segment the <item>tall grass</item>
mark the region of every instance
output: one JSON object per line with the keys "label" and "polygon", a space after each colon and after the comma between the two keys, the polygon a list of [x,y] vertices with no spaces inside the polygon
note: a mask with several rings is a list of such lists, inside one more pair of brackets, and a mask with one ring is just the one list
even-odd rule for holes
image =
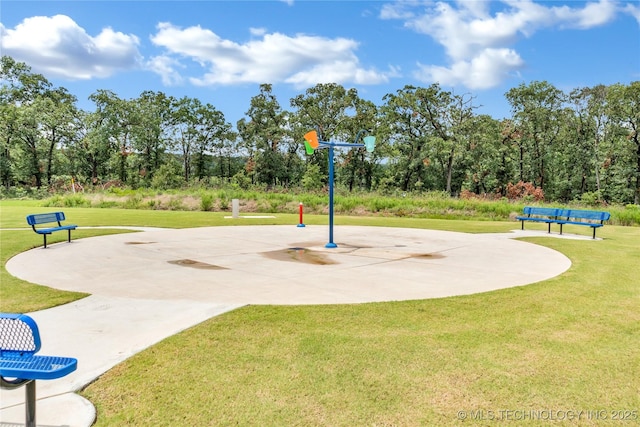
{"label": "tall grass", "polygon": [[[230,187],[222,189],[190,191],[174,191],[160,193],[156,191],[144,190],[135,191],[111,190],[100,193],[64,195],[55,195],[44,201],[42,206],[53,207],[82,207],[167,210],[229,211],[232,199],[244,200],[243,208],[249,212],[274,213],[297,213],[299,203],[303,203],[305,212],[311,214],[323,214],[327,212],[328,195],[323,191],[299,193],[294,192],[245,190]],[[338,215],[358,215],[391,216],[415,218],[496,220],[508,220],[521,213],[524,206],[533,203],[522,200],[512,202],[506,199],[490,200],[479,198],[452,198],[441,192],[418,194],[401,193],[394,195],[366,192],[347,192],[339,189],[335,191],[334,204],[334,212]],[[609,224],[640,226],[640,205],[616,206],[595,206],[576,203],[562,206],[586,209],[600,209],[610,211],[611,217]],[[562,205],[534,203],[537,205],[556,206]]]}

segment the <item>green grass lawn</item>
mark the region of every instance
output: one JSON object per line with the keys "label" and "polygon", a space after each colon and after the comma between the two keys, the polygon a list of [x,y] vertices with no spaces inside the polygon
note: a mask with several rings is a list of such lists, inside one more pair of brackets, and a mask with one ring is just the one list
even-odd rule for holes
{"label": "green grass lawn", "polygon": [[[272,426],[415,426],[494,425],[497,418],[514,425],[638,425],[640,421],[640,283],[638,277],[640,254],[640,227],[605,226],[597,232],[601,242],[529,237],[528,241],[555,249],[570,257],[573,266],[559,277],[525,286],[467,296],[417,301],[327,306],[250,306],[218,316],[141,352],[105,374],[81,393],[98,407],[97,426],[188,426],[199,425]],[[32,231],[3,231],[0,239],[2,262],[1,310],[30,311],[29,296],[39,294],[39,308],[83,297],[25,283],[9,276],[3,268],[8,257],[43,243]],[[137,225],[175,227],[227,225],[222,213],[141,211],[65,208],[69,220],[84,225]],[[519,223],[507,222],[351,217],[337,217],[335,223],[429,228],[468,232],[503,232],[519,227]],[[24,215],[45,209],[3,202],[0,223],[1,227],[24,227]],[[579,419],[550,422],[542,411],[585,411]],[[296,215],[277,215],[277,219],[252,220],[251,224],[296,224]],[[113,230],[86,229],[77,231],[77,239]],[[611,420],[615,411],[627,410],[630,421]],[[326,224],[326,216],[308,216],[304,222]],[[590,235],[588,227],[572,227],[564,231]],[[515,420],[515,416],[541,416],[543,420]],[[496,260],[496,270],[510,260]],[[466,411],[467,419],[461,421],[458,411]],[[606,414],[608,419],[597,419],[593,414]]]}

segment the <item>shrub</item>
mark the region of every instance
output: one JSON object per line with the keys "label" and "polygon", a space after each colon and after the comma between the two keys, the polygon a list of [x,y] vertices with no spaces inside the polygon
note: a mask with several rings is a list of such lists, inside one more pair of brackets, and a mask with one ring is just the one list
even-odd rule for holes
{"label": "shrub", "polygon": [[230,208],[230,200],[226,194],[227,193],[221,192],[219,202],[219,206],[220,210],[224,211],[228,211]]}
{"label": "shrub", "polygon": [[601,195],[599,191],[594,191],[596,192],[586,192],[582,194],[581,198],[581,202],[586,205],[591,206],[595,206],[602,205],[603,201]]}
{"label": "shrub", "polygon": [[536,188],[534,184],[530,182],[519,181],[517,184],[507,183],[507,196],[509,200],[514,200],[537,201],[539,202],[544,200],[544,191],[540,188]]}
{"label": "shrub", "polygon": [[214,199],[212,194],[210,193],[205,193],[201,195],[200,207],[202,211],[208,211],[212,210],[214,203]]}
{"label": "shrub", "polygon": [[128,197],[123,204],[123,208],[128,209],[136,209],[140,208],[142,201],[142,196],[134,193],[134,194]]}
{"label": "shrub", "polygon": [[252,184],[251,179],[244,170],[241,170],[235,174],[232,178],[231,181],[233,185],[243,190],[246,190],[250,188]]}
{"label": "shrub", "polygon": [[76,194],[77,195],[68,195],[66,196],[56,195],[46,200],[43,204],[43,206],[48,207],[90,207],[91,205],[90,201],[84,197],[80,195]]}
{"label": "shrub", "polygon": [[151,181],[151,187],[158,189],[163,189],[180,188],[184,180],[181,174],[180,165],[174,161],[161,165],[154,175]]}
{"label": "shrub", "polygon": [[70,195],[65,197],[64,200],[64,206],[67,207],[90,207],[91,204],[89,200],[88,200],[84,197],[78,194],[74,194],[76,195]]}
{"label": "shrub", "polygon": [[48,199],[43,202],[43,206],[46,207],[60,207],[64,206],[63,197],[60,195],[54,195]]}
{"label": "shrub", "polygon": [[460,194],[460,199],[467,200],[476,198],[476,194],[466,189],[463,189]]}
{"label": "shrub", "polygon": [[3,186],[0,186],[0,199],[23,199],[27,198],[36,199],[45,199],[51,195],[48,189],[44,187],[38,188],[34,187],[14,186],[7,188]]}
{"label": "shrub", "polygon": [[183,210],[187,210],[181,198],[177,197],[171,197],[168,204],[168,209],[171,210],[179,211]]}
{"label": "shrub", "polygon": [[110,200],[106,200],[100,199],[95,206],[99,208],[114,208],[118,206],[118,203],[115,201]]}

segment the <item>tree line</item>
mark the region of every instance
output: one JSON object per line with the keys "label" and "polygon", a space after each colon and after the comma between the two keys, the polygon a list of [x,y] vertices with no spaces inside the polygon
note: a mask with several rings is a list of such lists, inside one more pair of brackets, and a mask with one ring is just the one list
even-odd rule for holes
{"label": "tree line", "polygon": [[16,187],[49,188],[61,180],[95,188],[113,182],[132,187],[174,188],[230,182],[240,186],[297,187],[312,190],[327,185],[327,150],[304,154],[303,133],[316,128],[321,140],[353,141],[363,130],[377,137],[376,149],[370,153],[361,148],[337,150],[335,167],[336,184],[349,191],[359,190],[391,192],[443,191],[453,195],[464,193],[502,197],[513,191],[535,192],[550,201],[594,200],[612,203],[640,203],[640,81],[573,89],[567,93],[542,80],[514,87],[504,94],[511,107],[511,118],[498,120],[475,112],[474,96],[443,90],[437,83],[427,87],[406,86],[383,97],[381,106],[359,96],[357,91],[337,84],[319,84],[288,100],[290,109],[284,109],[268,84],[262,84],[235,128],[214,105],[190,97],[176,98],[156,91],[143,91],[136,99],[122,99],[110,90],[98,90],[89,97],[96,107],[92,112],[77,108],[77,98],[63,87],[55,87],[42,75],[32,72],[28,65],[3,55],[0,76],[0,180],[5,191]]}

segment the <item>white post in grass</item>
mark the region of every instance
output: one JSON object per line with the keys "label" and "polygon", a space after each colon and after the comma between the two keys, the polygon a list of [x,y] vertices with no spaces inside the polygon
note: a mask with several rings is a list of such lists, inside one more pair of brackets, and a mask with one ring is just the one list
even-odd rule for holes
{"label": "white post in grass", "polygon": [[232,199],[232,218],[239,218],[239,199]]}

